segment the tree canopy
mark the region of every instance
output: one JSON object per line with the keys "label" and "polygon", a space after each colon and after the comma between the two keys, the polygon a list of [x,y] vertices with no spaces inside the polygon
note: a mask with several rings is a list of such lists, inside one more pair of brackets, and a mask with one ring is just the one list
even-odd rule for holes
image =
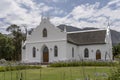
{"label": "tree canopy", "polygon": [[[24,33],[24,31],[23,33],[21,27],[15,24],[13,24],[7,27],[9,28],[5,29],[10,32],[13,37],[9,37],[0,33],[0,59],[13,60],[21,60],[21,51],[22,41],[25,41],[26,40],[26,36],[27,32]],[[28,28],[25,28],[25,31],[28,31],[26,29]]]}
{"label": "tree canopy", "polygon": [[8,60],[12,60],[13,56],[13,55],[15,48],[13,44],[13,39],[6,36],[0,33],[0,59],[4,58],[4,59]]}
{"label": "tree canopy", "polygon": [[116,56],[120,56],[120,42],[119,44],[113,47],[113,56],[115,57]]}
{"label": "tree canopy", "polygon": [[21,60],[21,50],[22,40],[23,42],[26,38],[26,37],[25,33],[23,33],[19,25],[18,27],[16,24],[13,24],[9,26],[6,30],[10,32],[11,32],[11,33],[13,36],[13,43],[15,44],[13,44],[15,48],[14,53],[14,58],[12,59],[17,60]]}

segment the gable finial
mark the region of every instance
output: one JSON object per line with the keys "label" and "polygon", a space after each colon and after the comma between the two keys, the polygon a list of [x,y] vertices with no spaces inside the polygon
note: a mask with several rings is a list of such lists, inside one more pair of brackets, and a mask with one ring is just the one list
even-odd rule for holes
{"label": "gable finial", "polygon": [[107,19],[108,25],[107,23],[107,28],[106,31],[107,29],[107,34],[110,34],[110,17],[108,17]]}
{"label": "gable finial", "polygon": [[108,17],[107,22],[108,20],[107,28],[110,29],[110,17]]}

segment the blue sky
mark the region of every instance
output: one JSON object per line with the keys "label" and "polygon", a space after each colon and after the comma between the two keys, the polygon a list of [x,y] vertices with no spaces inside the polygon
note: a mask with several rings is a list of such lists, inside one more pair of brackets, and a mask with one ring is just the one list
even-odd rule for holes
{"label": "blue sky", "polygon": [[24,25],[24,24],[28,26],[28,28],[35,28],[40,23],[42,14],[46,16],[50,15],[50,20],[56,27],[56,25],[65,24],[78,27],[81,28],[87,27],[106,28],[107,26],[108,18],[110,18],[111,29],[113,29],[119,31],[120,31],[120,0],[1,0],[0,3],[0,32],[5,33],[6,33],[5,29],[11,24],[16,24],[20,26]]}

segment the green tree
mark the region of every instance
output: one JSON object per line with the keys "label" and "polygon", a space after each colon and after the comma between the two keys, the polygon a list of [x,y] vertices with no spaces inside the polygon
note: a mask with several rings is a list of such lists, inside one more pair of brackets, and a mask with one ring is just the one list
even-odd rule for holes
{"label": "green tree", "polygon": [[4,59],[3,58],[7,60],[11,60],[13,55],[14,49],[15,49],[13,43],[13,39],[12,38],[8,38],[8,37],[0,33],[0,59]]}
{"label": "green tree", "polygon": [[120,55],[120,42],[119,44],[113,47],[113,56],[115,57],[119,55]]}
{"label": "green tree", "polygon": [[21,58],[21,48],[22,40],[25,40],[26,38],[24,34],[21,30],[20,27],[14,24],[13,24],[9,26],[6,30],[12,33],[13,37],[13,42],[15,47],[14,56],[14,60],[20,60]]}

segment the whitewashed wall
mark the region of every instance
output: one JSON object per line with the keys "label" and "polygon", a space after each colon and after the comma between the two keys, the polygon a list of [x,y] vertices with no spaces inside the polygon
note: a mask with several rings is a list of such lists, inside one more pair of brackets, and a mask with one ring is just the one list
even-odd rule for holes
{"label": "whitewashed wall", "polygon": [[[43,19],[40,24],[40,25],[36,27],[38,28],[34,28],[36,29],[32,32],[31,36],[27,37],[27,43],[36,42],[44,42],[55,41],[59,40],[57,41],[62,40],[66,40],[66,33],[62,31],[50,23],[50,21],[46,19]],[[42,32],[45,27],[47,30],[48,37],[47,35],[47,37],[43,37],[42,34]]]}
{"label": "whitewashed wall", "polygon": [[[79,60],[83,59],[88,60],[96,60],[96,51],[99,50],[101,51],[101,60],[110,60],[108,61],[112,60],[112,54],[110,50],[107,46],[109,45],[105,44],[101,44],[95,45],[90,45],[78,46],[68,43],[67,46],[67,56],[68,60]],[[89,57],[87,58],[84,57],[84,51],[86,47],[89,51]],[[74,49],[74,57],[72,57],[72,46]],[[107,57],[106,55],[107,52]]]}
{"label": "whitewashed wall", "polygon": [[25,60],[26,58],[26,49],[22,49],[24,48],[20,49],[22,50],[22,56],[21,61],[23,62],[27,61]]}
{"label": "whitewashed wall", "polygon": [[[67,59],[70,60],[74,60],[78,59],[79,47],[73,44],[69,43],[67,43]],[[72,48],[74,48],[74,57],[72,57]]]}
{"label": "whitewashed wall", "polygon": [[[26,44],[26,48],[27,46],[26,51],[26,57],[27,55],[26,59],[23,59],[28,61],[26,62],[32,62],[30,63],[35,62],[43,62],[43,50],[44,46],[47,46],[49,50],[49,62],[59,61],[63,60],[61,61],[66,60],[66,41],[56,41],[54,42],[37,43],[30,43]],[[58,56],[56,57],[54,57],[54,46],[57,46],[58,48]],[[36,53],[36,57],[33,57],[32,49],[34,46],[37,50]]]}
{"label": "whitewashed wall", "polygon": [[[100,44],[102,45],[98,44],[100,45],[92,45],[80,46],[79,49],[79,53],[82,57],[81,58],[85,59],[96,60],[96,51],[99,50],[101,51],[101,60],[105,60],[106,51],[108,54],[109,54],[111,54],[109,50],[106,46],[106,44]],[[84,57],[84,49],[87,48],[88,48],[89,52],[89,57],[87,58]],[[108,55],[106,57],[107,61],[108,60],[112,59],[108,56],[110,55]]]}
{"label": "whitewashed wall", "polygon": [[[62,61],[60,60],[66,60],[66,32],[64,32],[59,29],[50,23],[48,19],[42,19],[42,20],[39,26],[35,29],[31,35],[27,37],[26,44],[26,52],[24,53],[23,51],[22,55],[23,53],[23,60],[21,61],[28,62],[43,62],[43,47],[46,46],[48,47],[49,51],[49,62],[60,61],[58,60]],[[54,48],[55,44],[58,48],[58,57],[54,57]],[[32,50],[33,47],[37,48],[37,51],[35,59],[34,57],[33,59]],[[43,37],[42,32],[45,27],[47,30],[47,37]],[[27,55],[24,55],[25,54]],[[24,57],[25,56],[27,57]],[[27,61],[24,61],[25,60]]]}

